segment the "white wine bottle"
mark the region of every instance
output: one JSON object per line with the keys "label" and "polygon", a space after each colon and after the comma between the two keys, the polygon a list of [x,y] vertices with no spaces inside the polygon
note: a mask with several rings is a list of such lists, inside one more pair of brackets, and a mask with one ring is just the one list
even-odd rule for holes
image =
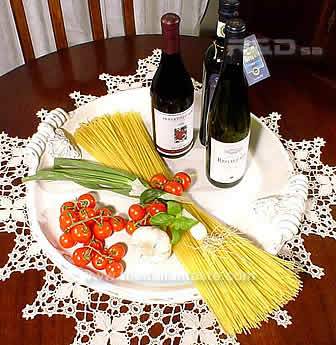
{"label": "white wine bottle", "polygon": [[244,38],[246,34],[246,26],[243,20],[237,18],[227,21],[225,29],[226,40],[225,47],[225,58],[223,62],[219,78],[210,107],[208,118],[206,153],[206,168],[208,180],[214,185],[221,188],[231,187],[237,184],[243,177],[246,172],[250,132],[250,115],[248,97],[248,85],[244,74],[243,59]]}

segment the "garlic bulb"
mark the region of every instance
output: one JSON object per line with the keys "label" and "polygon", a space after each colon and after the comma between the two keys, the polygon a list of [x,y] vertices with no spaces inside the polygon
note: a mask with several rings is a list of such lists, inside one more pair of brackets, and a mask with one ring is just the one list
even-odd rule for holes
{"label": "garlic bulb", "polygon": [[147,226],[138,228],[132,235],[132,242],[131,244],[134,249],[136,254],[141,261],[149,263],[158,263],[168,259],[170,257],[172,248],[171,247],[170,238],[166,232],[157,227],[151,226]]}

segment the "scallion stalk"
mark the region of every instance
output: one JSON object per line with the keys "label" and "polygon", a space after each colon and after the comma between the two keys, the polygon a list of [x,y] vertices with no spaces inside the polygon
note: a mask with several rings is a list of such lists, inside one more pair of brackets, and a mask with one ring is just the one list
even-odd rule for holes
{"label": "scallion stalk", "polygon": [[[26,177],[21,180],[25,183],[31,181],[41,180],[56,181],[71,181],[89,189],[106,189],[120,194],[129,196],[133,186],[134,181],[138,179],[137,176],[130,174],[130,173],[108,167],[99,163],[85,160],[80,160],[61,158],[56,158],[54,162],[54,167],[40,170],[34,175]],[[148,183],[141,181],[144,187],[148,187]]]}

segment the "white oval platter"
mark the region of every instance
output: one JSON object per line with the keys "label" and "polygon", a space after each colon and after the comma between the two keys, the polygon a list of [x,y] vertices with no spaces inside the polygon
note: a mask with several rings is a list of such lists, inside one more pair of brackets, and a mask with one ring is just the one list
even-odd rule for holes
{"label": "white oval platter", "polygon": [[[70,278],[97,291],[108,293],[120,298],[149,303],[182,303],[200,298],[198,291],[194,288],[185,271],[174,255],[162,264],[139,264],[133,255],[131,246],[125,258],[126,270],[120,279],[112,280],[92,269],[82,269],[74,266],[70,259],[71,250],[63,250],[57,242],[61,232],[58,225],[59,207],[64,201],[74,199],[88,190],[70,182],[39,182],[28,183],[27,190],[27,203],[32,232],[48,257]],[[249,225],[249,210],[252,202],[258,198],[281,193],[285,187],[293,169],[287,153],[276,135],[272,132],[253,115],[252,120],[251,139],[248,168],[245,176],[239,185],[230,189],[218,189],[208,183],[205,173],[205,151],[198,138],[192,151],[179,160],[166,160],[173,172],[190,170],[198,175],[190,193],[193,199],[213,215],[226,222],[243,230]],[[72,133],[82,123],[104,114],[117,112],[136,111],[141,113],[151,134],[151,102],[148,88],[139,88],[101,97],[82,106],[72,112],[71,118],[61,127]],[[106,191],[100,191],[96,193],[100,203],[114,207],[118,213],[126,214],[129,206],[137,200]],[[112,236],[107,244],[118,242],[130,243],[130,236],[123,231]],[[200,124],[200,92],[195,92],[195,129]],[[45,151],[41,156],[39,168],[52,165],[52,159]],[[83,158],[92,159],[87,153],[83,152]],[[111,151],[111,155],[119,154]]]}

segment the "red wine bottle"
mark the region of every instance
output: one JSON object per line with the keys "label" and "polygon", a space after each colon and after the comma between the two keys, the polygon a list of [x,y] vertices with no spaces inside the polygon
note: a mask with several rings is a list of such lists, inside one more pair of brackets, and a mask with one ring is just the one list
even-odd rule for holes
{"label": "red wine bottle", "polygon": [[183,63],[180,53],[180,40],[179,31],[180,17],[172,13],[167,13],[161,19],[161,23],[164,42],[164,47],[159,66],[153,78],[151,90],[153,128],[153,136],[157,151],[164,157],[173,158],[177,158],[182,156],[189,152],[193,145],[194,139],[194,90],[192,81]]}

